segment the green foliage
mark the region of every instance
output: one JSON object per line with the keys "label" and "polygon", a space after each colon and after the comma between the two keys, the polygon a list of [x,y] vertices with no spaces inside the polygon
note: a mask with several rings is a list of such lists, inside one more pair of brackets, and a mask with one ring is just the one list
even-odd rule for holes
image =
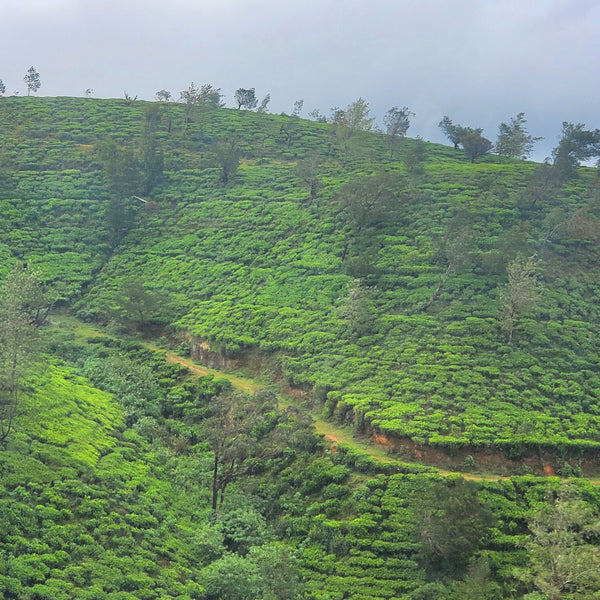
{"label": "green foliage", "polygon": [[460,574],[466,567],[471,557],[481,546],[489,535],[490,528],[493,524],[493,516],[490,510],[478,500],[476,487],[461,478],[449,484],[445,482],[434,482],[429,490],[418,500],[419,506],[414,508],[418,519],[416,534],[419,545],[419,556],[430,574],[448,573],[453,575]]}
{"label": "green foliage", "polygon": [[[0,197],[0,254],[3,264],[19,259],[38,268],[42,282],[56,284],[62,303],[76,299],[80,316],[106,321],[122,310],[122,285],[137,280],[158,309],[150,320],[182,330],[195,348],[215,360],[272,363],[274,374],[294,386],[337,393],[330,417],[391,436],[467,456],[486,446],[526,459],[540,450],[562,454],[556,465],[586,470],[599,442],[600,386],[596,374],[599,349],[597,294],[597,179],[593,170],[580,169],[576,178],[562,181],[553,167],[490,158],[478,165],[447,147],[404,138],[401,152],[390,159],[386,136],[372,132],[366,101],[334,114],[331,124],[294,119],[294,143],[288,144],[281,130],[291,117],[223,109],[195,113],[186,124],[184,104],[162,103],[160,114],[148,103],[90,99],[2,98],[0,133],[2,152],[10,163],[10,183]],[[516,320],[512,344],[498,317],[500,293],[506,283],[506,268],[519,254],[538,257],[544,294]],[[115,200],[112,193],[131,193],[130,183],[144,184],[143,150],[150,137],[164,160],[162,177],[153,184],[151,203]],[[140,412],[141,398],[128,404],[128,422],[150,437],[160,437],[162,410],[182,410],[176,393],[148,403],[152,410]],[[368,325],[360,335],[353,334],[341,307],[354,278],[371,291]],[[236,172],[221,186],[222,167],[214,153],[219,141],[235,139]],[[171,437],[186,450],[193,436],[185,424]],[[415,171],[405,152],[426,148]],[[451,255],[468,245],[459,266],[451,268]],[[319,192],[310,204],[306,200],[316,176]],[[345,128],[356,123],[345,153]],[[458,214],[466,228],[454,224]]]}
{"label": "green foliage", "polygon": [[535,137],[529,135],[525,127],[526,121],[524,112],[516,115],[518,116],[512,118],[509,124],[503,122],[499,126],[498,138],[495,147],[496,152],[501,156],[505,156],[511,158],[525,159],[529,157],[533,149],[534,144],[543,138]]}

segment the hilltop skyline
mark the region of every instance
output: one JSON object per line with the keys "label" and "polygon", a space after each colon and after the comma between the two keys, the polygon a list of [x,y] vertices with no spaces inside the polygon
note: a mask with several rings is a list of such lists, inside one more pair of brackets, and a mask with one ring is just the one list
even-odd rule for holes
{"label": "hilltop skyline", "polygon": [[224,0],[217,5],[180,0],[165,4],[157,1],[97,2],[93,0],[8,0],[0,9],[1,32],[0,61],[7,95],[27,93],[22,77],[32,64],[40,72],[42,85],[37,95],[82,96],[89,87],[96,97],[124,97],[124,93],[151,101],[159,89],[168,89],[176,100],[192,81],[220,87],[228,106],[233,106],[233,92],[239,87],[254,87],[259,99],[270,93],[269,113],[291,112],[295,100],[304,99],[303,117],[315,108],[327,116],[333,106],[345,107],[359,97],[366,98],[379,125],[390,106],[407,106],[417,114],[407,135],[447,144],[437,125],[443,114],[466,126],[483,127],[485,136],[495,142],[498,125],[520,112],[525,112],[531,134],[545,139],[536,145],[534,158],[541,161],[556,146],[562,121],[583,122],[589,128],[598,128],[596,90],[592,78],[600,44],[595,33],[600,23],[600,6],[589,0],[532,1],[527,3],[463,0],[452,4],[438,0],[392,2],[388,0],[339,2],[332,0],[287,5],[268,0]]}

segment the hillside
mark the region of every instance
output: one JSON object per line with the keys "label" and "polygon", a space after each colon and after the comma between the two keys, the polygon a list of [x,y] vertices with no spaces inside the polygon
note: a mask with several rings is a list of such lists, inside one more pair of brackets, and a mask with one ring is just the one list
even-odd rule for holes
{"label": "hillside", "polygon": [[[495,447],[514,455],[558,446],[570,456],[593,456],[600,440],[597,367],[598,345],[597,281],[597,175],[583,168],[566,183],[555,183],[543,166],[488,157],[474,165],[459,151],[406,139],[390,160],[384,134],[359,134],[345,146],[326,124],[225,109],[197,113],[184,129],[183,106],[93,100],[8,98],[2,101],[3,154],[11,168],[9,189],[3,193],[4,253],[37,265],[46,281],[60,283],[65,299],[75,299],[81,315],[102,321],[112,317],[135,281],[163,308],[145,318],[173,326],[219,354],[238,361],[263,362],[289,383],[311,391],[333,418],[421,444],[450,448]],[[120,167],[102,162],[101,151],[109,138],[140,158],[152,138],[153,147],[164,156],[164,173],[148,195],[149,204],[130,198],[120,218],[128,223],[116,244],[110,222],[111,183],[105,171]],[[507,266],[519,256],[535,256],[535,300],[518,311],[508,345],[502,295],[507,286]],[[220,155],[224,143],[239,160],[238,170],[223,185]],[[298,175],[310,166],[319,189],[313,201]]]}
{"label": "hillside", "polygon": [[[585,168],[560,178],[551,166],[484,156],[473,163],[461,150],[403,138],[393,148],[383,133],[344,129],[291,116],[143,101],[13,97],[0,99],[0,279],[10,281],[18,262],[37,272],[55,300],[55,311],[43,327],[35,363],[24,377],[15,422],[0,451],[0,593],[9,600],[132,599],[267,600],[414,600],[592,598],[598,594],[598,529],[600,492],[594,480],[554,478],[597,474],[600,437],[599,319],[597,270],[600,231],[597,170]],[[569,572],[558,593],[547,551],[547,531],[556,531]],[[320,431],[353,431],[364,446],[342,440],[331,448],[311,427],[311,415],[318,415]],[[422,464],[481,474],[475,483]],[[374,441],[390,453],[368,451]],[[241,379],[250,374],[265,387]]]}

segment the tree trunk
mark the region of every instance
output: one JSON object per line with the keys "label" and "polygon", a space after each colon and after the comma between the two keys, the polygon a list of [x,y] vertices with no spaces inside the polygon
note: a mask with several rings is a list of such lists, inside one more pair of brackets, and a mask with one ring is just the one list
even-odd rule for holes
{"label": "tree trunk", "polygon": [[218,456],[215,452],[213,471],[212,492],[212,510],[216,512],[218,500],[218,466],[219,462],[218,460]]}

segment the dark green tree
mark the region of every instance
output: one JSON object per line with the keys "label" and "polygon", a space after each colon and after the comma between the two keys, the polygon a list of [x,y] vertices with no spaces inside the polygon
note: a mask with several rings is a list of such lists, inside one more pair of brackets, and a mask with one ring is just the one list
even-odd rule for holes
{"label": "dark green tree", "polygon": [[252,396],[239,393],[215,397],[207,408],[206,417],[201,423],[201,432],[214,454],[212,474],[212,509],[216,510],[219,503],[222,505],[226,488],[230,483],[249,472],[261,462],[281,451],[281,441],[277,434],[277,426],[279,418],[277,411],[277,397],[269,392],[259,392]]}
{"label": "dark green tree", "polygon": [[0,78],[0,96],[4,94],[5,93],[6,89],[4,82]]}
{"label": "dark green tree", "polygon": [[542,505],[533,513],[528,522],[530,533],[530,537],[525,546],[530,564],[515,571],[518,578],[534,586],[549,600],[560,600],[561,598],[586,599],[594,597],[600,590],[600,548],[597,541],[600,530],[600,518],[590,505],[584,502],[569,484],[564,484],[557,493],[549,491],[546,503]]}
{"label": "dark green tree", "polygon": [[493,513],[479,500],[477,486],[463,479],[431,482],[431,487],[420,497],[414,507],[417,517],[415,537],[419,544],[418,556],[429,573],[438,577],[441,573],[455,577],[464,573],[471,558],[490,534],[490,529],[494,523]]}
{"label": "dark green tree", "polygon": [[116,248],[125,236],[134,226],[137,212],[135,202],[132,197],[142,192],[143,186],[143,174],[139,160],[135,152],[129,148],[118,146],[114,140],[109,139],[103,143],[100,149],[100,158],[102,162],[104,176],[110,197],[105,212],[109,239],[112,249]]}
{"label": "dark green tree", "polygon": [[143,177],[142,184],[142,190],[144,195],[150,194],[155,186],[160,182],[163,176],[164,162],[164,155],[158,144],[156,137],[151,135],[146,137],[143,142],[140,165]]}
{"label": "dark green tree", "polygon": [[168,296],[161,291],[148,289],[141,278],[133,278],[123,281],[113,298],[114,305],[112,311],[124,325],[142,330],[154,325],[167,322],[173,316]]}
{"label": "dark green tree", "polygon": [[111,196],[119,198],[128,198],[140,191],[142,177],[139,160],[134,150],[125,146],[120,146],[113,139],[108,139],[102,143],[100,147],[99,156],[102,163],[104,178],[109,192]]}
{"label": "dark green tree", "polygon": [[221,139],[212,144],[212,149],[217,162],[221,169],[221,173],[219,181],[224,184],[227,184],[232,176],[236,173],[239,166],[241,152],[238,147],[238,140],[236,135],[231,135],[227,138]]}
{"label": "dark green tree", "polygon": [[464,128],[460,136],[460,143],[465,151],[471,162],[475,162],[476,159],[491,152],[493,145],[491,141],[481,135],[483,130],[479,129]]}
{"label": "dark green tree", "polygon": [[149,103],[146,107],[144,111],[144,118],[145,134],[153,134],[158,131],[161,123],[163,112],[163,107],[158,103]]}
{"label": "dark green tree", "polygon": [[446,267],[435,289],[428,300],[421,307],[422,311],[428,310],[438,297],[444,288],[450,275],[458,273],[466,267],[471,261],[474,248],[474,237],[471,225],[465,214],[459,213],[449,221],[442,236],[437,245],[436,262]]}
{"label": "dark green tree", "polygon": [[388,143],[390,150],[390,158],[392,158],[399,138],[405,137],[410,125],[410,119],[415,116],[415,113],[411,111],[405,106],[400,109],[397,107],[393,107],[388,110],[384,117],[384,123],[386,127],[386,132]]}
{"label": "dark green tree", "polygon": [[407,173],[413,176],[421,176],[424,172],[423,165],[427,156],[427,145],[419,136],[410,142],[410,144],[406,144],[401,154],[401,159],[405,166]]}
{"label": "dark green tree", "polygon": [[459,148],[460,140],[462,134],[464,130],[464,128],[457,124],[454,124],[448,116],[444,116],[438,125],[438,126],[454,146],[455,150]]}
{"label": "dark green tree", "polygon": [[553,164],[556,171],[561,179],[566,179],[573,175],[576,168],[580,165],[581,161],[585,161],[600,155],[600,130],[586,130],[583,123],[575,124],[563,121],[560,141],[558,146],[553,150],[552,155],[554,160]]}
{"label": "dark green tree", "polygon": [[370,230],[384,219],[389,213],[396,197],[397,186],[398,182],[388,174],[379,174],[372,176],[362,176],[351,181],[343,187],[338,195],[338,208],[340,216],[343,220],[346,235],[346,239],[342,253],[342,261],[346,258],[351,240],[363,247],[368,244],[368,239],[361,239],[361,236],[370,236]]}
{"label": "dark green tree", "polygon": [[299,161],[296,170],[297,176],[302,183],[309,191],[311,204],[316,198],[319,190],[322,184],[319,172],[320,157],[318,153],[313,153]]}
{"label": "dark green tree", "polygon": [[238,88],[234,94],[234,99],[238,106],[238,110],[242,108],[246,109],[251,110],[257,106],[258,102],[256,97],[255,88],[243,89],[245,88]]}

